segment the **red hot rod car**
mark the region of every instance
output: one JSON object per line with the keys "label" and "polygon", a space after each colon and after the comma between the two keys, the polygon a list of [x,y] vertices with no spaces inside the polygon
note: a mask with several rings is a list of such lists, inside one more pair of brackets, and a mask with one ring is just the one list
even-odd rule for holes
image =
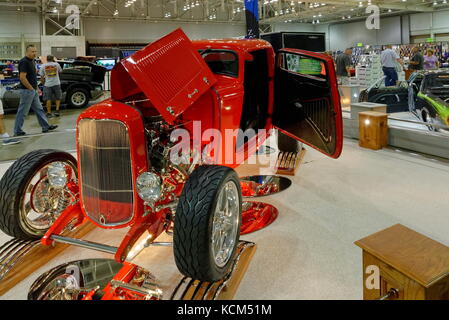
{"label": "red hot rod car", "polygon": [[[7,171],[0,182],[0,228],[11,236],[22,239],[40,239],[43,244],[50,245],[54,242],[63,242],[114,254],[117,261],[123,262],[132,256],[138,239],[144,239],[149,246],[163,232],[172,232],[175,261],[180,272],[187,276],[204,281],[216,281],[224,276],[232,262],[240,234],[242,203],[240,181],[233,168],[239,165],[240,161],[221,165],[217,157],[230,152],[244,159],[255,152],[263,137],[256,132],[276,128],[289,139],[299,140],[336,159],[342,152],[342,118],[333,60],[323,55],[294,49],[282,49],[276,56],[269,42],[258,40],[222,40],[192,41],[179,29],[119,62],[112,71],[111,98],[82,111],[77,121],[77,159],[64,152],[53,150],[34,151],[17,160]],[[189,161],[177,163],[171,162],[170,153],[179,142],[171,133],[180,128],[195,137],[198,121],[201,125],[199,136],[212,129],[224,135],[226,130],[253,130],[257,133],[240,144],[234,141],[222,144],[210,155],[217,164],[198,160],[211,142],[193,138],[191,151],[182,155]],[[104,229],[130,228],[119,247],[69,238],[64,233],[88,221]],[[224,145],[233,142],[232,149]]]}

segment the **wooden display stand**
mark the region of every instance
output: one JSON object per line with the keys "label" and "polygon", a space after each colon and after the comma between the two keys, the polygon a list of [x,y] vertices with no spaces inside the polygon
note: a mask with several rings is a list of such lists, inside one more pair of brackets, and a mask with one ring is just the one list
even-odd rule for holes
{"label": "wooden display stand", "polygon": [[[44,266],[51,260],[61,253],[71,245],[58,243],[53,247],[45,246],[39,243],[28,252],[10,269],[6,275],[0,282],[0,296],[1,296],[41,267]],[[90,223],[86,223],[67,235],[69,236],[81,239],[95,228],[95,225]],[[0,265],[4,263],[5,262],[1,262]]]}
{"label": "wooden display stand", "polygon": [[284,175],[295,176],[296,173],[301,163],[302,163],[306,153],[306,149],[302,148],[299,152],[279,152],[277,161],[275,167],[275,171],[277,175]]}
{"label": "wooden display stand", "polygon": [[363,268],[364,300],[372,300],[386,299],[393,300],[449,300],[449,247],[435,241],[402,225],[399,224],[355,242],[356,245],[363,249]]}
{"label": "wooden display stand", "polygon": [[256,251],[257,245],[251,242],[240,241],[236,254],[234,264],[231,268],[230,273],[222,280],[213,283],[190,279],[186,277],[182,279],[175,289],[171,296],[170,300],[231,300],[233,299]]}
{"label": "wooden display stand", "polygon": [[376,150],[382,149],[388,145],[388,115],[384,113],[370,111],[359,113],[359,146],[365,148]]}

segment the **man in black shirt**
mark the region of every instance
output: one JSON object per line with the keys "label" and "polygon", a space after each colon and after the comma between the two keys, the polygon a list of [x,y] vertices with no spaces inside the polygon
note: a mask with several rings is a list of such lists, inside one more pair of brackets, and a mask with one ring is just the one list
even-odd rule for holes
{"label": "man in black shirt", "polygon": [[416,71],[419,70],[423,70],[424,58],[420,52],[420,50],[418,47],[414,47],[412,50],[413,57],[412,58],[409,63],[409,68]]}
{"label": "man in black shirt", "polygon": [[352,50],[353,49],[349,48],[344,52],[337,56],[336,61],[337,75],[339,82],[339,84],[347,84],[348,80],[350,76],[350,70],[352,62],[351,58],[352,56]]}
{"label": "man in black shirt", "polygon": [[28,45],[26,49],[26,56],[20,60],[19,65],[20,91],[20,102],[16,116],[16,119],[14,129],[14,134],[17,136],[22,136],[26,134],[22,129],[25,117],[29,112],[30,108],[33,110],[37,117],[39,123],[42,128],[43,133],[56,129],[57,126],[49,124],[39,100],[39,97],[37,81],[37,72],[34,59],[37,57],[37,49],[32,45]]}

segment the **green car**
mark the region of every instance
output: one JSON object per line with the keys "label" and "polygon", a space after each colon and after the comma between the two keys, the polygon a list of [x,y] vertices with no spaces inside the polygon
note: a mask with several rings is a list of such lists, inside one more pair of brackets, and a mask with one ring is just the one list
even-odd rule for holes
{"label": "green car", "polygon": [[439,70],[437,71],[433,71],[417,72],[412,75],[409,80],[409,95],[408,99],[410,111],[416,115],[421,120],[430,124],[429,129],[433,131],[440,131],[443,129],[432,126],[432,124],[441,124],[439,125],[449,126],[449,70]]}

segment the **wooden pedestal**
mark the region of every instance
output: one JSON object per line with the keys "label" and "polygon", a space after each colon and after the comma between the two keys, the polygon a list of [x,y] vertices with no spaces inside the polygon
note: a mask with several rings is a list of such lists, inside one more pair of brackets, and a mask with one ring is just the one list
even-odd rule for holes
{"label": "wooden pedestal", "polygon": [[[3,295],[20,282],[37,270],[48,263],[51,260],[61,253],[67,248],[71,246],[67,244],[57,243],[53,246],[44,246],[39,243],[35,246],[12,267],[4,278],[0,280],[0,296]],[[82,238],[90,232],[95,229],[95,225],[90,223],[86,223],[66,235],[75,238]],[[0,265],[2,266],[3,261]]]}
{"label": "wooden pedestal", "polygon": [[306,149],[302,148],[299,152],[281,152],[278,154],[278,158],[275,166],[277,175],[284,175],[295,176],[296,172],[303,161],[306,153]]}
{"label": "wooden pedestal", "polygon": [[360,147],[368,148],[374,150],[379,150],[388,145],[388,117],[386,113],[368,111],[359,113],[359,143]]}
{"label": "wooden pedestal", "polygon": [[392,300],[449,300],[449,247],[437,242],[402,225],[398,224],[354,243],[363,249],[363,270],[364,300],[376,300],[382,297]]}

